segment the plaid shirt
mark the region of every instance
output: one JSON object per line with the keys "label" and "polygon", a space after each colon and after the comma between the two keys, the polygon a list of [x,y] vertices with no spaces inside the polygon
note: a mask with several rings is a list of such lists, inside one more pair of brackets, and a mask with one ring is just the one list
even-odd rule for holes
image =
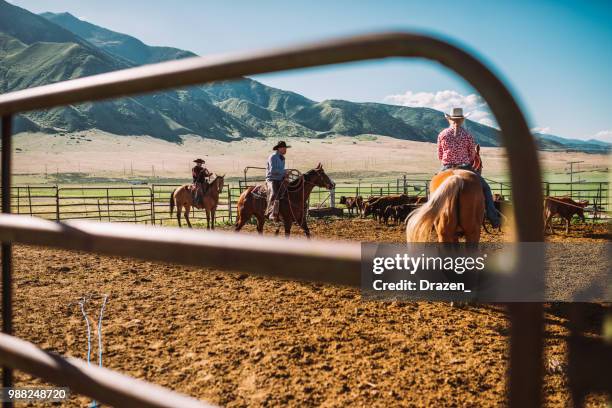
{"label": "plaid shirt", "polygon": [[438,152],[438,157],[441,161],[443,166],[448,165],[471,164],[475,156],[475,142],[473,137],[467,130],[462,127],[458,128],[456,134],[454,128],[450,127],[440,132],[437,142]]}

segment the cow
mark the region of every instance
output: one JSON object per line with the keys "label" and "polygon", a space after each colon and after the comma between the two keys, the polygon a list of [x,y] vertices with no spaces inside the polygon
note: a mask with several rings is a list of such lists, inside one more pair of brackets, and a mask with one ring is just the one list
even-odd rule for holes
{"label": "cow", "polygon": [[345,205],[348,210],[350,215],[353,215],[355,208],[360,216],[363,210],[363,197],[361,196],[351,197],[341,196],[340,200],[340,204],[341,204]]}
{"label": "cow", "polygon": [[396,224],[404,223],[409,214],[416,208],[416,204],[403,204],[394,207],[394,220]]}
{"label": "cow", "polygon": [[395,225],[405,221],[406,218],[409,214],[416,206],[415,204],[399,204],[401,205],[388,206],[384,211],[383,219],[386,226],[390,218],[393,219]]}
{"label": "cow", "polygon": [[368,201],[364,210],[363,217],[366,217],[371,214],[374,214],[377,219],[383,218],[385,209],[389,206],[402,204],[406,204],[410,202],[412,198],[404,194],[399,195],[395,195],[383,196],[373,199],[372,196]]}
{"label": "cow", "polygon": [[571,219],[572,219],[574,215],[578,215],[581,220],[585,223],[584,208],[590,203],[585,200],[575,201],[569,197],[566,196],[562,197],[545,197],[544,202],[544,232],[547,226],[550,228],[551,234],[555,234],[552,225],[552,218],[558,216],[566,220],[566,234],[569,233]]}
{"label": "cow", "polygon": [[388,223],[389,218],[395,218],[395,206],[388,205],[382,212],[382,220],[386,226]]}
{"label": "cow", "polygon": [[371,214],[374,215],[374,219],[383,220],[384,218],[384,212],[387,207],[390,206],[406,204],[421,204],[426,201],[426,197],[420,196],[409,196],[405,194],[398,195],[393,195],[376,197],[370,196],[365,205],[362,217],[366,217]]}
{"label": "cow", "polygon": [[[495,209],[501,214],[503,214],[502,209],[502,207],[505,207],[506,201],[504,196],[498,193],[494,193],[496,194],[493,194],[493,201]],[[486,216],[484,220],[483,218],[483,225],[482,225],[486,233],[490,233],[486,225]],[[501,232],[501,221],[500,224],[498,228],[497,227],[498,232]]]}

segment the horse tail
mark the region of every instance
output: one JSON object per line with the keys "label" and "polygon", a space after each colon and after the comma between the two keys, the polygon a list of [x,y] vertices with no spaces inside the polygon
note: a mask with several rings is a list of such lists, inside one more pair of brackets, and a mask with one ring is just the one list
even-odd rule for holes
{"label": "horse tail", "polygon": [[445,212],[449,213],[457,208],[455,204],[456,199],[463,186],[463,179],[457,175],[452,175],[445,180],[432,195],[428,201],[409,215],[406,221],[406,230],[407,242],[427,242],[430,236],[431,230],[436,219],[440,213]]}
{"label": "horse tail", "polygon": [[170,217],[172,217],[173,212],[175,203],[174,198],[174,193],[176,192],[176,188],[175,188],[170,195]]}
{"label": "horse tail", "polygon": [[236,205],[237,213],[236,221],[235,226],[237,226],[240,224],[241,220],[245,215],[243,213],[246,201],[255,187],[254,186],[250,186],[240,195]]}

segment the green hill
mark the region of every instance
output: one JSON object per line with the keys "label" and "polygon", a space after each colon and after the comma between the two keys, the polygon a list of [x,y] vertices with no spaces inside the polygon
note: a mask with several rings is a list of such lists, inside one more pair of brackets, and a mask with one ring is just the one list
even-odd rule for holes
{"label": "green hill", "polygon": [[[16,131],[44,130],[48,132],[75,131],[95,128],[121,135],[149,135],[171,141],[180,141],[179,135],[194,134],[220,140],[230,140],[246,137],[263,137],[258,132],[213,104],[209,94],[198,87],[187,91],[180,90],[102,102],[81,104],[41,111],[27,113],[15,123]],[[86,76],[128,68],[136,65],[126,58],[122,58],[94,45],[70,31],[39,16],[0,0],[0,89],[5,92],[33,87]],[[160,51],[151,55],[161,56]]]}
{"label": "green hill", "polygon": [[136,65],[146,64],[194,56],[196,55],[190,52],[170,47],[147,46],[141,41],[131,36],[115,32],[79,19],[68,13],[46,13],[39,14],[49,21],[68,30],[97,47],[115,56],[126,60]]}

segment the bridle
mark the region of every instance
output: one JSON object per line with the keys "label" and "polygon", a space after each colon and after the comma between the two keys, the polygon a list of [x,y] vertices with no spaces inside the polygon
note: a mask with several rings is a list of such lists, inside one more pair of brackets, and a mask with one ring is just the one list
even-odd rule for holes
{"label": "bridle", "polygon": [[[318,169],[314,169],[304,174],[300,174],[297,180],[299,180],[294,186],[289,186],[291,185],[286,183],[285,190],[287,193],[287,198],[288,204],[293,221],[301,225],[304,221],[306,215],[305,200],[305,189],[306,185],[318,186],[319,185],[310,181],[306,180],[305,176],[311,172],[315,172],[318,176],[320,173]],[[291,201],[289,197],[289,193],[294,193],[299,191],[301,189],[301,199],[300,208],[302,208],[302,215],[300,218],[299,223],[293,211],[293,207]],[[289,188],[293,187],[293,189]]]}

